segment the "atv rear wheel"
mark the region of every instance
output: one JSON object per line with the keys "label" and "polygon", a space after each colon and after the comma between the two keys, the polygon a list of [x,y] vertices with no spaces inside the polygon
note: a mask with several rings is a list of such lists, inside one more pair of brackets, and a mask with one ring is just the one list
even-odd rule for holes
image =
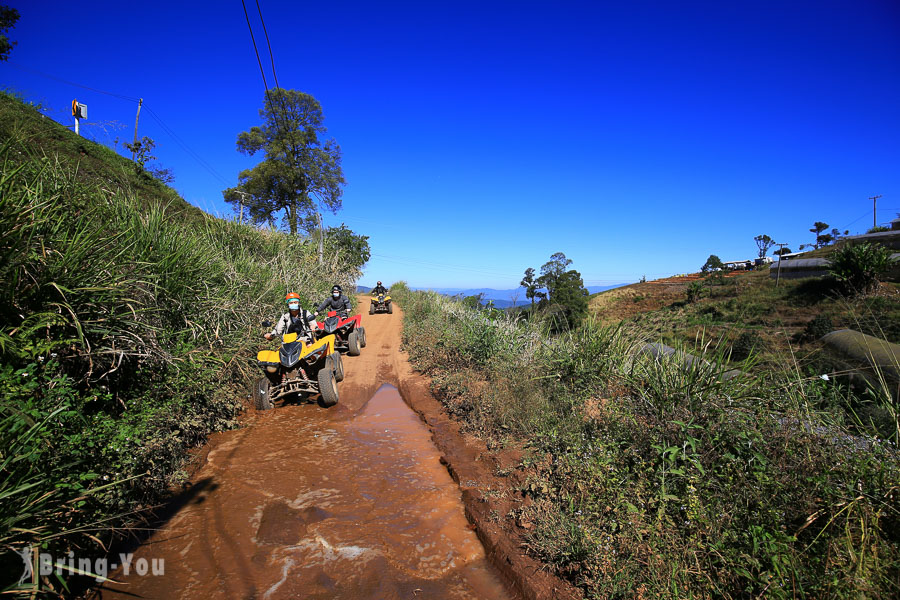
{"label": "atv rear wheel", "polygon": [[364,327],[360,327],[358,328],[359,336],[359,343],[361,348],[365,348],[367,343],[366,333]]}
{"label": "atv rear wheel", "polygon": [[252,395],[255,406],[258,410],[268,410],[274,407],[270,398],[270,382],[265,376],[256,381],[253,386]]}
{"label": "atv rear wheel", "polygon": [[387,310],[388,314],[392,314],[393,312],[392,303],[389,302],[387,305]]}
{"label": "atv rear wheel", "polygon": [[320,370],[317,376],[322,405],[326,407],[334,406],[338,401],[338,389],[334,371],[326,366]]}
{"label": "atv rear wheel", "polygon": [[375,307],[374,303],[370,303],[369,314],[372,315],[375,313]]}
{"label": "atv rear wheel", "polygon": [[338,383],[344,380],[344,369],[341,355],[337,350],[326,358],[325,368],[332,368],[335,373],[335,378]]}
{"label": "atv rear wheel", "polygon": [[360,356],[360,343],[358,331],[354,330],[349,334],[348,339],[348,354],[351,356]]}

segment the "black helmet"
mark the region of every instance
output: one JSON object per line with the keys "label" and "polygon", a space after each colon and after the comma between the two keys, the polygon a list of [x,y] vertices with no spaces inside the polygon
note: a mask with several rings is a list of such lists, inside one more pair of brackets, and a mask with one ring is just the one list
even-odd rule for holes
{"label": "black helmet", "polygon": [[338,285],[334,285],[332,288],[332,292],[342,292],[342,290],[340,286]]}
{"label": "black helmet", "polygon": [[379,281],[378,280],[377,285],[381,286],[379,285],[382,285],[382,283],[383,282]]}

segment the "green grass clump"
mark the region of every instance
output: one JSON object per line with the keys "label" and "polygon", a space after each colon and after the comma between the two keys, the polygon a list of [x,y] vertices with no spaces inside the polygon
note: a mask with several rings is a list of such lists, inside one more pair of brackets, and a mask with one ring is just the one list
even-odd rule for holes
{"label": "green grass clump", "polygon": [[[645,339],[634,326],[602,327],[593,322],[560,336],[549,336],[539,322],[521,322],[487,311],[471,311],[447,298],[394,285],[391,293],[404,311],[404,344],[414,365],[433,377],[433,390],[468,431],[481,436],[491,449],[507,443],[527,447],[521,493],[531,498],[505,516],[510,522],[531,524],[521,531],[529,552],[593,598],[657,597],[662,598],[894,598],[900,589],[900,465],[896,439],[880,439],[879,429],[862,419],[851,419],[841,407],[853,403],[852,391],[829,380],[801,375],[787,360],[783,371],[766,370],[757,376],[723,377],[729,358],[729,344],[701,344],[700,360],[685,361],[682,348],[667,359],[641,352]],[[751,365],[760,339],[750,334],[736,344]]]}
{"label": "green grass clump", "polygon": [[51,123],[2,95],[0,113],[19,120],[2,120],[0,149],[0,451],[0,590],[24,594],[63,589],[67,580],[35,578],[20,586],[21,562],[13,553],[32,547],[61,557],[72,551],[83,557],[104,553],[112,538],[111,528],[134,525],[140,512],[156,504],[184,479],[187,450],[203,443],[210,432],[235,427],[250,378],[258,375],[252,362],[259,344],[262,320],[281,313],[285,291],[297,291],[308,306],[326,295],[335,282],[352,288],[360,272],[337,250],[320,266],[314,245],[279,233],[211,217],[190,207],[171,190],[135,174],[130,162]]}

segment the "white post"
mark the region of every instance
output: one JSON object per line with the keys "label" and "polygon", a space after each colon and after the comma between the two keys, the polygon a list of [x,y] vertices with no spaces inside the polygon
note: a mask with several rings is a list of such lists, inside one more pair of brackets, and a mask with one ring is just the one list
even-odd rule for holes
{"label": "white post", "polygon": [[79,118],[77,117],[75,117],[75,131],[76,135],[80,135],[79,130]]}

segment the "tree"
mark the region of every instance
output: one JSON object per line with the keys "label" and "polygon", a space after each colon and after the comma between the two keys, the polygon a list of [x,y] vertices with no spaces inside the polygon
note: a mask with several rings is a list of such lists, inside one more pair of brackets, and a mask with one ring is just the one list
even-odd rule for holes
{"label": "tree", "polygon": [[133,143],[127,142],[123,144],[126,149],[134,153],[136,171],[139,173],[144,170],[146,163],[157,158],[151,155],[152,150],[156,145],[155,141],[147,136],[143,136],[139,141]]}
{"label": "tree", "polygon": [[705,273],[719,269],[721,269],[725,266],[717,255],[711,254],[707,260],[701,268],[701,271]]}
{"label": "tree", "polygon": [[535,272],[534,268],[529,267],[525,271],[523,279],[520,281],[520,285],[525,288],[525,294],[526,298],[530,299],[533,307],[539,285],[534,276]]}
{"label": "tree", "polygon": [[326,229],[324,246],[326,251],[330,253],[335,252],[339,254],[344,265],[356,269],[362,268],[370,260],[371,253],[368,236],[358,235],[342,223],[340,227],[330,227]]}
{"label": "tree", "polygon": [[785,254],[789,254],[793,252],[790,248],[785,246],[777,250],[773,251],[773,254],[779,256],[779,257]]}
{"label": "tree", "polygon": [[561,274],[555,281],[552,294],[553,302],[550,310],[555,314],[557,322],[556,330],[572,329],[577,328],[588,314],[588,291],[584,287],[582,278],[579,272],[575,270],[570,270]]}
{"label": "tree", "polygon": [[321,104],[312,96],[299,91],[277,88],[268,92],[259,115],[264,123],[238,135],[237,151],[250,156],[262,151],[265,157],[257,166],[239,173],[239,185],[222,191],[224,198],[238,211],[241,204],[247,209],[251,220],[257,224],[274,223],[276,214],[283,211],[283,221],[290,233],[296,235],[302,229],[309,231],[315,227],[318,206],[335,214],[341,207],[342,188],[346,184],[341,165],[341,149],[334,139],[319,140],[326,131]]}
{"label": "tree", "polygon": [[20,17],[20,13],[16,9],[4,5],[0,5],[0,61],[7,61],[12,48],[18,43],[14,41],[10,41],[6,33],[16,24]]}
{"label": "tree", "polygon": [[558,280],[566,272],[566,268],[573,262],[560,251],[551,255],[550,260],[541,267],[541,276],[536,280],[540,287],[546,288],[548,299],[554,302],[554,295]]}
{"label": "tree", "polygon": [[816,235],[816,242],[812,246],[816,249],[824,245],[827,245],[827,242],[822,243],[822,232],[828,229],[829,225],[823,222],[815,222],[813,228],[808,230]]}
{"label": "tree", "polygon": [[759,253],[759,257],[762,258],[766,256],[769,248],[776,244],[773,239],[767,235],[763,234],[755,237],[754,240],[758,247]]}

